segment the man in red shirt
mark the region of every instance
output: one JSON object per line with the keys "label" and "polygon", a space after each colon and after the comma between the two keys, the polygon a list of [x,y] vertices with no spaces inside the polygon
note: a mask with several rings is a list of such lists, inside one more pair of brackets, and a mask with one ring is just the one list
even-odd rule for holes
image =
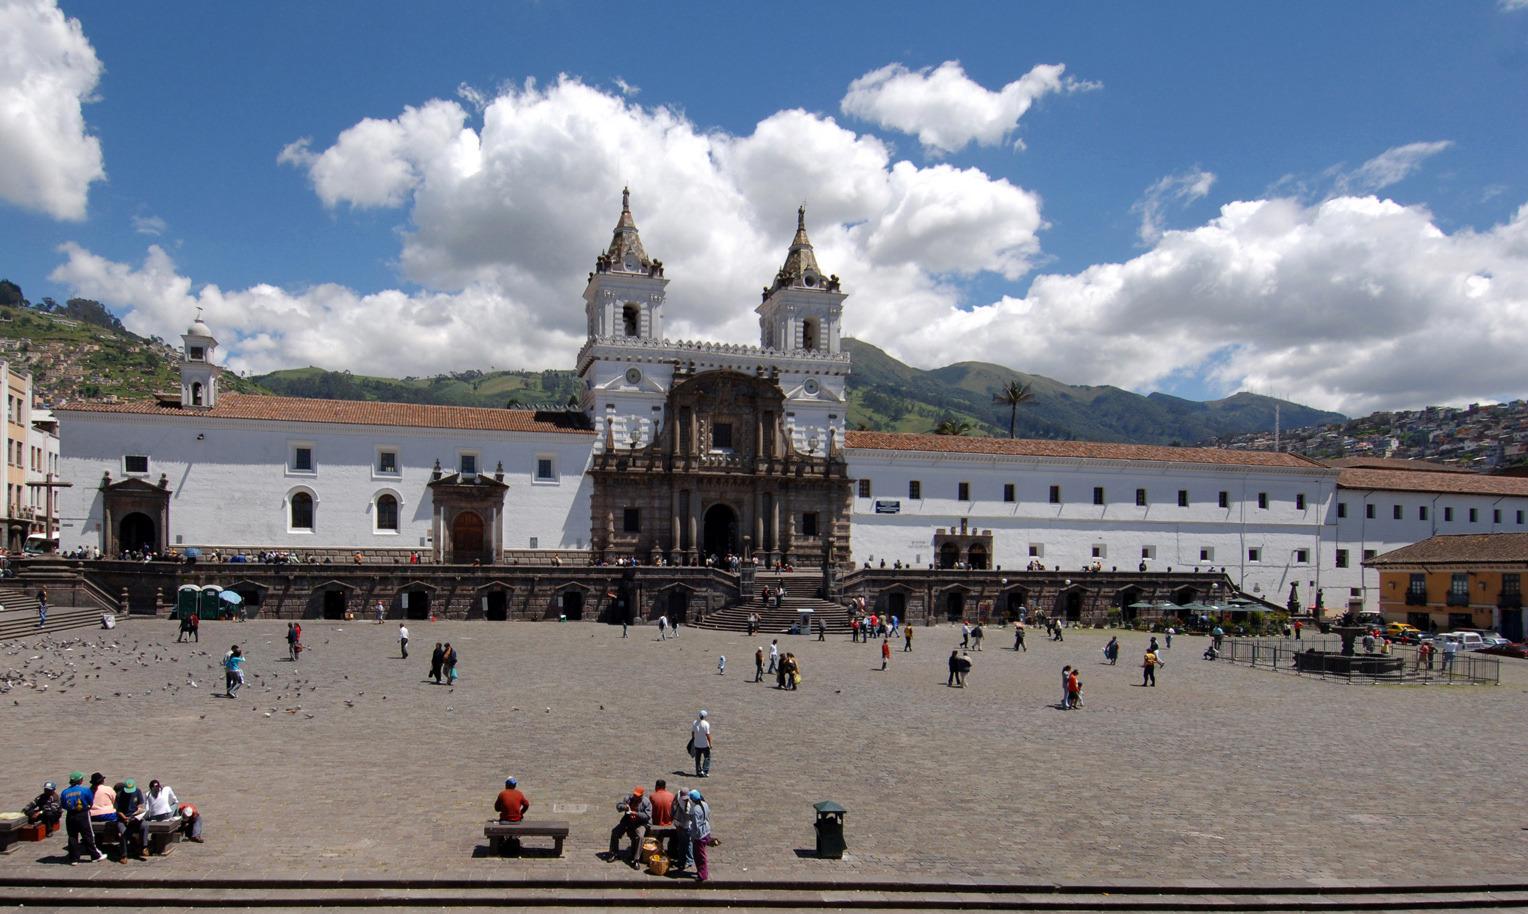
{"label": "man in red shirt", "polygon": [[500,821],[520,821],[531,806],[524,794],[517,789],[517,779],[512,777],[506,780],[504,790],[498,795],[494,809],[498,812]]}
{"label": "man in red shirt", "polygon": [[650,825],[654,827],[661,827],[673,825],[672,810],[675,795],[666,789],[666,780],[658,779],[655,785],[655,789],[650,798],[652,809]]}

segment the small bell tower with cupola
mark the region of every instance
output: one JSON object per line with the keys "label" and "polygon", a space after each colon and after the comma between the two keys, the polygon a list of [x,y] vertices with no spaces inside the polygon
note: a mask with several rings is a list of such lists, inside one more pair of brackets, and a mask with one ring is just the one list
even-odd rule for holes
{"label": "small bell tower with cupola", "polygon": [[585,293],[589,339],[663,340],[663,308],[666,284],[662,262],[649,258],[644,249],[630,210],[628,189],[623,189],[622,212],[608,250],[597,256],[595,271],[590,273]]}
{"label": "small bell tower with cupola", "polygon": [[764,289],[762,302],[756,310],[760,317],[762,348],[791,352],[802,351],[838,354],[840,350],[842,303],[848,295],[841,292],[837,275],[825,276],[819,267],[805,227],[804,206],[798,209],[798,228],[784,263],[770,286]]}
{"label": "small bell tower with cupola", "polygon": [[212,363],[212,354],[218,344],[209,328],[201,319],[201,309],[198,310],[195,320],[183,335],[183,350],[180,369],[181,379],[181,407],[189,409],[211,409],[216,406],[219,369]]}

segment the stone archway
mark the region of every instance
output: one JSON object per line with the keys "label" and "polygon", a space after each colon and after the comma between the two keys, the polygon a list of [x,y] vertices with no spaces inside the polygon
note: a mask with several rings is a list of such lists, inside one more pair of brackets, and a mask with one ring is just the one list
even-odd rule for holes
{"label": "stone archway", "polygon": [[959,546],[952,542],[946,542],[940,547],[938,563],[941,569],[954,569],[960,561],[960,553]]}
{"label": "stone archway", "polygon": [[481,515],[471,510],[462,510],[453,518],[451,530],[452,556],[452,564],[470,564],[475,561],[482,562],[485,552],[485,526]]}
{"label": "stone archway", "polygon": [[715,504],[705,512],[703,526],[703,557],[714,555],[720,560],[730,553],[742,554],[739,532],[738,516],[732,508],[725,504]]}
{"label": "stone archway", "polygon": [[157,527],[153,519],[143,512],[132,512],[123,517],[120,522],[118,536],[119,549],[124,552],[147,551],[157,551],[159,544]]}

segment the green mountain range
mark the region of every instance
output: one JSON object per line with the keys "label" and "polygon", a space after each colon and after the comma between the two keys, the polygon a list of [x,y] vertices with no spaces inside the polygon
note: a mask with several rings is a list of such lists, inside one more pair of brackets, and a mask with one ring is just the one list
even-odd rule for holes
{"label": "green mountain range", "polygon": [[[843,343],[852,355],[848,418],[851,427],[885,431],[928,432],[944,419],[968,422],[972,435],[1007,436],[1010,408],[993,402],[993,393],[1011,381],[1030,385],[1034,400],[1019,407],[1015,433],[1020,437],[1158,444],[1196,444],[1215,437],[1273,428],[1275,405],[1282,405],[1282,424],[1287,428],[1345,420],[1341,415],[1247,393],[1204,403],[1158,394],[1144,396],[1113,387],[1076,386],[986,363],[965,362],[929,371],[910,367],[868,343],[848,338]],[[251,377],[252,384],[277,395],[494,407],[556,407],[576,402],[580,382],[570,370],[477,372],[467,371],[426,378],[388,379],[304,367]]]}

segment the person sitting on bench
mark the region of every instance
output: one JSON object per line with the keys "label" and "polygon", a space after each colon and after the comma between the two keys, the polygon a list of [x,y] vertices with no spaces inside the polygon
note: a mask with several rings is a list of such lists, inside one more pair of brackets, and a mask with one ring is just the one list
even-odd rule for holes
{"label": "person sitting on bench", "polygon": [[134,779],[127,779],[116,795],[115,806],[118,814],[117,821],[117,832],[123,859],[127,856],[130,844],[136,843],[135,859],[146,860],[148,847],[148,826],[144,817],[146,806],[143,793],[137,789]]}
{"label": "person sitting on bench", "polygon": [[622,817],[610,834],[610,852],[612,859],[618,858],[620,840],[624,835],[631,837],[631,866],[636,869],[640,864],[640,845],[643,831],[651,820],[651,799],[644,796],[644,787],[638,786],[633,791],[631,795],[617,805],[617,810],[622,813]]}
{"label": "person sitting on bench", "polygon": [[144,799],[146,814],[144,818],[145,822],[156,822],[181,817],[184,810],[189,810],[189,814],[182,826],[182,832],[187,834],[191,840],[198,843],[202,843],[200,818],[192,805],[180,803],[173,789],[164,786],[157,778],[150,781],[150,788]]}
{"label": "person sitting on bench", "polygon": [[[495,809],[501,822],[517,822],[522,820],[525,812],[529,810],[531,804],[522,792],[517,789],[517,778],[511,777],[505,780],[505,789],[500,792],[495,803]],[[507,840],[510,848],[518,852],[520,848],[519,839],[510,836]]]}
{"label": "person sitting on bench", "polygon": [[58,829],[62,816],[62,808],[55,782],[49,781],[44,784],[41,793],[22,810],[31,824],[42,823],[49,834]]}

